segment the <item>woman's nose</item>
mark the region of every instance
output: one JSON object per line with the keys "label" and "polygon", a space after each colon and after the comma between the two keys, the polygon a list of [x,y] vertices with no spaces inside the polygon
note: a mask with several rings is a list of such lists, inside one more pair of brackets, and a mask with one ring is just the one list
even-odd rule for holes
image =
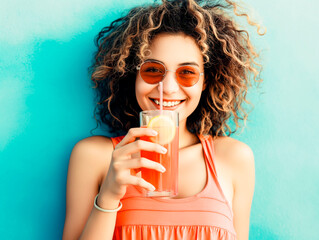
{"label": "woman's nose", "polygon": [[179,89],[179,85],[176,79],[176,73],[171,71],[167,71],[165,76],[163,80],[163,93],[165,93],[167,95],[177,92]]}

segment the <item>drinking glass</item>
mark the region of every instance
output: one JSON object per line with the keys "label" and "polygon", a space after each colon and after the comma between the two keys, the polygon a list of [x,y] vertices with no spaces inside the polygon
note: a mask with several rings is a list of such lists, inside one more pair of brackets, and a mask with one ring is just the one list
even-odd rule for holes
{"label": "drinking glass", "polygon": [[172,197],[177,195],[178,191],[178,152],[179,148],[178,129],[178,112],[165,110],[151,110],[140,112],[140,126],[151,128],[158,132],[158,135],[154,137],[144,136],[139,139],[143,140],[158,143],[167,149],[167,153],[163,154],[154,152],[142,151],[140,156],[162,164],[167,170],[163,173],[159,172],[153,169],[141,168],[141,174],[142,178],[152,184],[156,188],[155,191],[150,191],[144,190],[145,196],[150,197]]}

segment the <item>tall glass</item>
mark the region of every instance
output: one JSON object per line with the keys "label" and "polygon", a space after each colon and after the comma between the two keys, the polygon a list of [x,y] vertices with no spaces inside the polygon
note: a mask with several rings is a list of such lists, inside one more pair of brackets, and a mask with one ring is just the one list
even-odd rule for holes
{"label": "tall glass", "polygon": [[158,136],[152,137],[144,136],[139,139],[143,140],[158,143],[166,148],[167,150],[166,154],[154,153],[156,152],[141,151],[141,156],[159,163],[163,165],[167,170],[163,173],[159,172],[153,169],[141,168],[141,174],[142,178],[151,183],[156,188],[155,191],[148,191],[144,190],[146,197],[172,197],[177,195],[178,191],[178,152],[179,148],[178,131],[178,112],[163,110],[150,110],[140,112],[140,126],[151,128],[158,132]]}

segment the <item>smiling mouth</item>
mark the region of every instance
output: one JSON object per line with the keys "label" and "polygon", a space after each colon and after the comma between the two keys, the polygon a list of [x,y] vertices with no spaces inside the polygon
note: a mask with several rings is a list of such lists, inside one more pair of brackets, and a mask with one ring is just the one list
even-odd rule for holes
{"label": "smiling mouth", "polygon": [[[163,106],[166,107],[174,107],[180,104],[186,100],[167,101],[163,100]],[[150,100],[154,102],[156,105],[160,106],[160,102],[159,100],[150,98]]]}

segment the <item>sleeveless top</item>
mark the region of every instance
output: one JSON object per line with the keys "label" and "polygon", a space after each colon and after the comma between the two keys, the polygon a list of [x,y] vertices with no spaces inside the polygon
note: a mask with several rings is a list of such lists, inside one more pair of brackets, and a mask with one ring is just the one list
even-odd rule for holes
{"label": "sleeveless top", "polygon": [[[216,169],[214,163],[214,155],[213,140],[211,136],[199,136],[203,149],[205,158],[207,175],[207,180],[206,185],[202,191],[194,196],[177,199],[171,199],[144,197],[142,193],[133,185],[128,185],[126,193],[121,200],[123,207],[117,214],[116,223],[113,238],[113,240],[122,239],[122,240],[159,239],[188,239],[198,239],[205,240],[209,239],[220,240],[236,240],[236,233],[233,224],[233,214],[230,205],[226,199],[217,178]],[[124,137],[117,137],[111,139],[115,147]]]}

